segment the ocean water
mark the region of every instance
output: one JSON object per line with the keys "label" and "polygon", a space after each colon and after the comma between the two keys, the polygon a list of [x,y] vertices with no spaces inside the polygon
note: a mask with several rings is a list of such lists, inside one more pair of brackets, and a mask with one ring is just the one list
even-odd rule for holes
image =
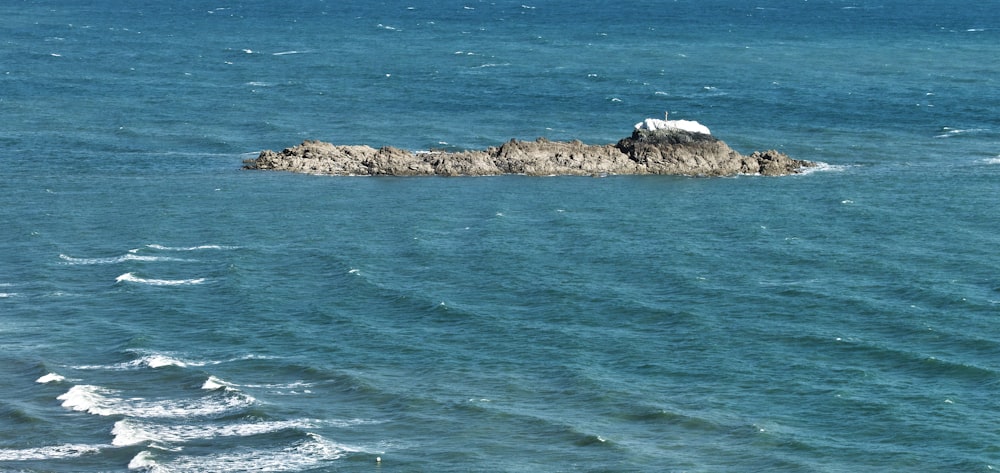
{"label": "ocean water", "polygon": [[[590,2],[548,1],[203,2],[9,0],[0,8],[0,472],[458,471],[647,471],[708,472],[987,471],[1000,467],[1000,219],[1000,9],[998,3],[882,0]],[[672,119],[696,119],[741,152],[772,148],[825,165],[807,174],[777,178],[604,177],[352,178],[244,171],[240,161],[308,139],[413,149],[478,148],[542,136],[604,144],[628,135],[634,123],[668,110]]]}

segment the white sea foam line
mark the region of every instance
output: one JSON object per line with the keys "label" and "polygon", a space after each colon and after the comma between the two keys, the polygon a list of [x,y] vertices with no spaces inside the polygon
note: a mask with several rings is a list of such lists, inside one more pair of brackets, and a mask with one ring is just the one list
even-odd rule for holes
{"label": "white sea foam line", "polygon": [[226,437],[243,437],[292,429],[307,429],[315,427],[315,422],[307,420],[249,422],[227,425],[163,425],[131,419],[124,419],[115,423],[111,433],[114,437],[112,445],[117,446],[123,446],[134,445],[146,442],[182,443],[193,440]]}
{"label": "white sea foam line", "polygon": [[21,461],[42,460],[79,457],[85,455],[98,453],[101,449],[110,447],[107,445],[63,444],[62,445],[39,447],[23,449],[0,449],[0,461]]}
{"label": "white sea foam line", "polygon": [[241,248],[237,246],[217,245],[202,245],[186,247],[173,247],[156,244],[150,244],[146,247],[153,249],[168,251],[185,251],[208,250],[229,250],[238,249]]}
{"label": "white sea foam line", "polygon": [[800,175],[806,175],[819,172],[841,172],[846,170],[849,166],[841,165],[831,165],[826,163],[820,162],[816,162],[815,166],[807,167],[803,167],[798,170]]}
{"label": "white sea foam line", "polygon": [[935,138],[945,138],[966,133],[975,133],[982,132],[987,130],[982,128],[964,129],[954,129],[949,127],[945,127],[941,130],[946,132],[944,134],[936,135]]}
{"label": "white sea foam line", "polygon": [[115,264],[130,261],[144,261],[148,262],[165,261],[196,261],[192,260],[161,256],[150,256],[138,255],[131,251],[123,256],[100,258],[78,258],[62,254],[58,257],[66,262],[63,264],[74,265],[86,265],[109,264]]}
{"label": "white sea foam line", "polygon": [[217,365],[229,362],[262,359],[272,359],[273,357],[250,355],[224,360],[213,360],[203,361],[186,359],[182,359],[174,355],[163,353],[139,351],[135,353],[142,356],[136,360],[110,365],[77,365],[71,366],[72,369],[79,370],[117,370],[115,371],[145,368],[160,368],[168,366],[185,367],[200,367],[212,365]]}
{"label": "white sea foam line", "polygon": [[178,418],[217,415],[252,405],[256,400],[251,396],[241,393],[233,395],[204,397],[196,399],[158,400],[149,401],[143,398],[124,398],[117,396],[117,391],[93,385],[77,385],[58,397],[64,408],[101,416],[121,415],[142,418]]}
{"label": "white sea foam line", "polygon": [[130,282],[155,286],[169,286],[192,285],[197,285],[205,282],[207,278],[175,279],[161,279],[143,278],[136,276],[133,272],[128,272],[116,277],[116,282]]}
{"label": "white sea foam line", "polygon": [[233,472],[268,471],[272,472],[297,471],[314,467],[322,463],[339,459],[349,453],[362,451],[355,448],[335,443],[317,434],[309,433],[308,439],[283,449],[257,450],[240,449],[232,453],[197,456],[192,455],[176,457],[162,463],[158,462],[155,455],[148,451],[143,451],[136,455],[129,464],[129,469],[151,471],[204,472]]}

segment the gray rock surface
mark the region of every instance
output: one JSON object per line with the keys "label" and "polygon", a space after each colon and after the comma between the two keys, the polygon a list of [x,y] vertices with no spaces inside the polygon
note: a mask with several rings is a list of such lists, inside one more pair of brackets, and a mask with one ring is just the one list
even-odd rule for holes
{"label": "gray rock surface", "polygon": [[736,152],[723,142],[710,135],[679,130],[635,130],[632,135],[614,144],[588,145],[579,141],[561,142],[540,138],[534,141],[511,140],[498,147],[491,147],[483,151],[446,152],[438,151],[414,153],[392,147],[346,146],[311,140],[279,152],[265,150],[255,159],[245,161],[244,169],[275,170],[328,175],[459,176],[477,176],[511,174],[536,175],[574,175],[659,174],[697,176],[728,176],[742,174],[775,176],[799,173],[804,168],[816,165],[811,162],[793,159],[777,151],[755,152],[748,156]]}

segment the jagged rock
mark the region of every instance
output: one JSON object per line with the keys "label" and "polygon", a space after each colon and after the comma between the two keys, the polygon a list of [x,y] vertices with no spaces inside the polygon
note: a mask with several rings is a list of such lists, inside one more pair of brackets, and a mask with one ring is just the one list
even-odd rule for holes
{"label": "jagged rock", "polygon": [[279,170],[305,173],[339,175],[383,175],[406,176],[435,175],[452,176],[495,175],[505,174],[550,175],[661,174],[699,176],[727,176],[741,174],[755,174],[774,176],[798,173],[803,168],[816,165],[807,161],[796,160],[774,150],[743,156],[712,135],[677,129],[636,129],[631,136],[614,144],[588,145],[579,141],[561,142],[540,138],[534,141],[511,140],[498,147],[491,147],[484,151],[443,152],[439,151],[416,153],[388,146],[377,149],[367,146],[342,146],[325,142],[308,140],[297,146],[277,152],[265,150],[255,159],[245,161],[244,169]]}

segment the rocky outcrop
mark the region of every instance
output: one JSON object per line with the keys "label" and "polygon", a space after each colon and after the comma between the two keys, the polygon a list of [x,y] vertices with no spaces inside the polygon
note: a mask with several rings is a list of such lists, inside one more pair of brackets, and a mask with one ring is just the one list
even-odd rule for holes
{"label": "rocky outcrop", "polygon": [[579,141],[561,142],[540,138],[534,141],[512,140],[498,147],[491,147],[484,151],[445,152],[435,151],[414,153],[392,147],[346,146],[317,141],[306,141],[297,146],[277,152],[265,150],[255,159],[245,161],[244,169],[274,170],[333,175],[382,175],[405,176],[439,175],[448,176],[476,176],[510,174],[537,175],[579,175],[660,174],[698,176],[728,176],[742,174],[777,176],[797,173],[814,163],[793,159],[777,151],[755,152],[748,156],[742,155],[711,135],[675,129],[667,130],[636,129],[631,136],[614,144],[588,145]]}

